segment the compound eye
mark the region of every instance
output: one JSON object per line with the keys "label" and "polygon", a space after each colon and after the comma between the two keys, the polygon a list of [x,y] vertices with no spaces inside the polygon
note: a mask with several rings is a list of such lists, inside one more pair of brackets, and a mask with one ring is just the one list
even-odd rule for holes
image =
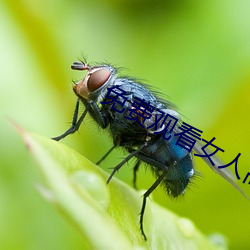
{"label": "compound eye", "polygon": [[102,86],[108,79],[110,76],[111,72],[107,69],[104,68],[96,71],[91,74],[90,75],[88,80],[87,85],[89,91],[92,92],[96,90]]}

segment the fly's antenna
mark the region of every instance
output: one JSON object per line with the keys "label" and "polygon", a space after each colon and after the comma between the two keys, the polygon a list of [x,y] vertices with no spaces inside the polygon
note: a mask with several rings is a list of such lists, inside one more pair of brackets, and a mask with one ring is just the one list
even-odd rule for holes
{"label": "fly's antenna", "polygon": [[89,70],[90,67],[85,63],[83,62],[74,61],[76,62],[73,62],[72,66],[71,64],[71,69],[76,70]]}

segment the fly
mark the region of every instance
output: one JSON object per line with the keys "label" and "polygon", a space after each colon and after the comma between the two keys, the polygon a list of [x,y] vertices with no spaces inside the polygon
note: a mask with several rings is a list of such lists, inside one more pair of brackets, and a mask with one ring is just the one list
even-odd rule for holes
{"label": "fly", "polygon": [[[152,193],[159,184],[162,184],[169,195],[175,197],[182,195],[191,181],[195,173],[192,152],[177,145],[176,146],[177,138],[171,135],[181,133],[180,129],[175,125],[180,123],[181,116],[176,110],[173,104],[163,99],[158,97],[156,93],[150,90],[148,86],[127,77],[119,77],[115,68],[108,64],[98,65],[91,66],[84,62],[74,62],[71,68],[75,70],[87,71],[87,75],[73,86],[73,90],[77,97],[77,100],[71,127],[63,134],[52,139],[58,141],[78,130],[88,112],[91,116],[100,127],[109,131],[113,139],[113,146],[98,163],[108,156],[114,148],[119,147],[125,148],[128,154],[121,163],[115,166],[107,181],[108,184],[116,172],[127,162],[132,158],[137,158],[134,168],[134,187],[136,180],[136,172],[142,163],[148,164],[156,177],[156,180],[148,190],[144,193],[140,216],[140,229],[145,240],[146,236],[143,226],[143,218],[146,206],[147,197]],[[232,173],[227,169],[217,169],[221,162],[214,156],[215,165],[213,165],[205,158],[207,164],[228,181],[236,188],[241,191],[235,182]],[[173,123],[166,119],[160,120],[162,114],[166,114],[172,119]],[[79,106],[81,102],[85,107],[84,111],[79,117]],[[197,153],[202,153],[197,143],[193,149]]]}

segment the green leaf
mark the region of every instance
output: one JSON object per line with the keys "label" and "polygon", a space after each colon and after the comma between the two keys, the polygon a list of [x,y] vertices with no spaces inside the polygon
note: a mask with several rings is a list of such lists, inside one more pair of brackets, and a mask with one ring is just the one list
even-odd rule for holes
{"label": "green leaf", "polygon": [[107,250],[151,249],[226,249],[225,243],[221,243],[216,245],[209,240],[206,236],[201,233],[189,219],[182,218],[156,204],[152,199],[148,199],[144,220],[144,227],[148,240],[145,242],[139,229],[139,213],[141,208],[143,192],[139,192],[113,177],[109,185],[106,185],[108,174],[85,158],[74,150],[56,141],[23,131],[19,128],[25,143],[30,153],[35,160],[44,177],[46,187],[39,185],[39,190],[48,201],[54,204],[57,209],[80,231],[84,239],[85,244],[82,249],[109,249]]}

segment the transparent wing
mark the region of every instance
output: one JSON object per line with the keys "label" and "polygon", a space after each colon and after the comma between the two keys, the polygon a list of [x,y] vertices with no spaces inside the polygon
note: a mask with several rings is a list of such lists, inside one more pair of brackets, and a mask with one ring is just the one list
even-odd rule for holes
{"label": "transparent wing", "polygon": [[[219,169],[218,166],[221,166],[226,165],[215,155],[211,157],[211,158],[215,165],[213,166],[207,157],[201,157],[211,169],[221,176],[234,186],[245,198],[249,199],[249,198],[237,184],[235,175],[233,174],[229,168],[225,168]],[[193,149],[197,154],[199,154],[203,155],[205,153],[200,149],[205,145],[198,141],[197,140]],[[206,148],[206,150],[207,154],[211,154],[213,152]]]}

